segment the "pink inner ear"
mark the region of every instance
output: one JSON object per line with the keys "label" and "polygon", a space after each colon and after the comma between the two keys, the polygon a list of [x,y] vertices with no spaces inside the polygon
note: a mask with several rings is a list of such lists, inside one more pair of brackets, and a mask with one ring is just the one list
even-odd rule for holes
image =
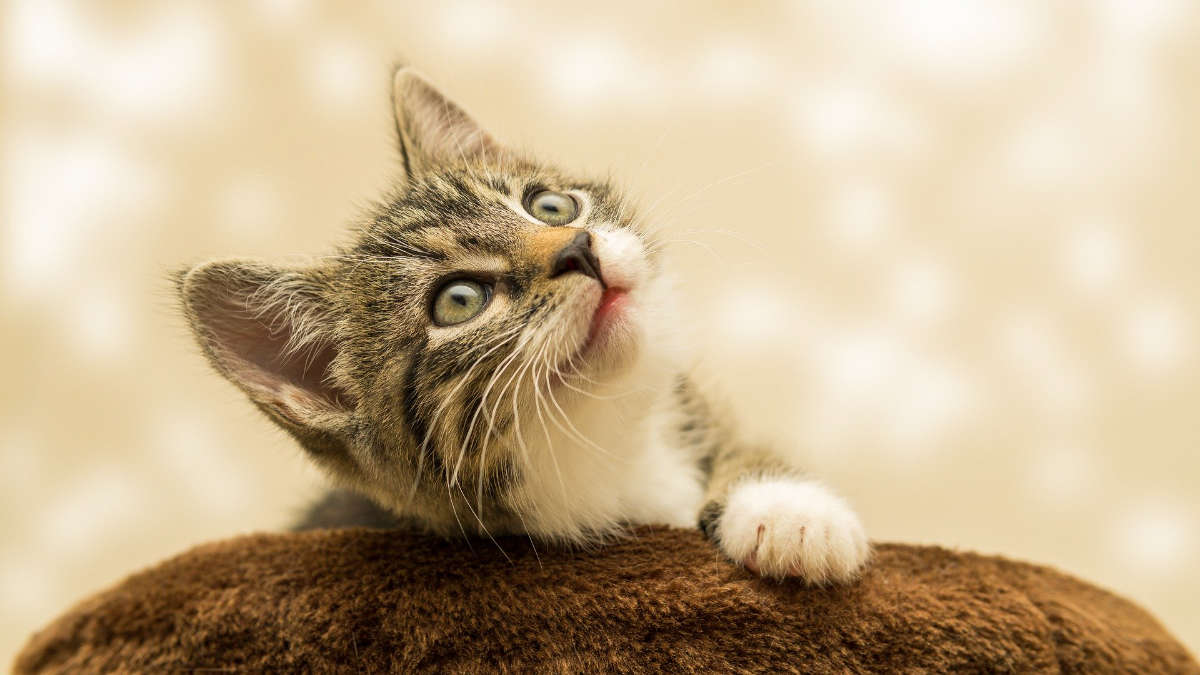
{"label": "pink inner ear", "polygon": [[397,71],[394,96],[397,106],[397,118],[420,153],[436,161],[455,160],[487,154],[499,153],[501,149],[492,138],[459,106],[446,98],[423,78],[409,70]]}
{"label": "pink inner ear", "polygon": [[[240,299],[226,296],[211,304],[201,313],[219,360],[228,368],[230,377],[246,386],[259,391],[272,403],[286,406],[285,399],[300,393],[307,406],[343,408],[351,403],[349,394],[329,382],[326,376],[337,351],[333,345],[322,339],[296,340],[291,316],[285,311],[256,313]],[[284,414],[292,418],[297,411],[284,409]],[[291,396],[285,398],[281,394],[290,389]]]}

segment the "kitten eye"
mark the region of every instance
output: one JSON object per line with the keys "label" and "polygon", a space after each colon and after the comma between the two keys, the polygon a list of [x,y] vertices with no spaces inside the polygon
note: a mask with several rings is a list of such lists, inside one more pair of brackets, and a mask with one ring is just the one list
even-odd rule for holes
{"label": "kitten eye", "polygon": [[525,208],[530,215],[550,225],[564,225],[574,220],[578,214],[578,205],[575,199],[569,195],[548,190],[542,190],[532,194],[526,199]]}
{"label": "kitten eye", "polygon": [[435,323],[441,326],[455,325],[469,320],[480,314],[487,305],[491,297],[491,287],[465,278],[446,283],[437,293],[432,308],[432,317]]}

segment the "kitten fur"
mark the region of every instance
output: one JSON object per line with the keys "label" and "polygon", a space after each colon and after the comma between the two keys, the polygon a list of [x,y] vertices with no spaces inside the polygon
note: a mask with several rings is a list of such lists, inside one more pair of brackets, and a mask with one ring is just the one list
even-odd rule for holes
{"label": "kitten fur", "polygon": [[[863,527],[846,503],[766,449],[744,444],[684,373],[685,337],[672,331],[673,290],[658,253],[662,244],[613,185],[560,171],[502,146],[411,68],[399,68],[393,80],[393,105],[403,171],[397,187],[355,229],[352,244],[305,267],[283,267],[249,259],[203,263],[176,275],[182,307],[202,349],[217,371],[241,389],[259,409],[294,438],[339,487],[311,511],[302,527],[401,526],[448,536],[491,536],[516,533],[562,544],[597,543],[629,524],[656,523],[701,528],[730,558],[767,577],[796,576],[815,583],[852,580],[870,557]],[[452,326],[430,318],[439,291],[458,278],[487,285],[492,295],[477,316]],[[545,189],[571,198],[578,210],[573,220],[554,227],[530,214],[529,197]]]}

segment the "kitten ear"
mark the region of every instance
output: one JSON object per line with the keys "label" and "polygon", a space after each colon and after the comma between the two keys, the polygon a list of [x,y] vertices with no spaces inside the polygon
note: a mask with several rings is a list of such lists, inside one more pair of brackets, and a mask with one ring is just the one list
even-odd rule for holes
{"label": "kitten ear", "polygon": [[445,97],[410,67],[401,67],[394,73],[392,97],[395,120],[406,171],[409,176],[427,169],[432,165],[456,162],[488,154],[495,154],[501,151],[501,146],[463,110]]}
{"label": "kitten ear", "polygon": [[342,445],[338,438],[348,423],[352,401],[345,391],[330,382],[328,369],[337,352],[332,335],[332,321],[321,283],[312,273],[277,268],[252,261],[227,261],[202,264],[176,276],[182,306],[195,336],[214,367],[247,394],[254,403],[318,455]]}

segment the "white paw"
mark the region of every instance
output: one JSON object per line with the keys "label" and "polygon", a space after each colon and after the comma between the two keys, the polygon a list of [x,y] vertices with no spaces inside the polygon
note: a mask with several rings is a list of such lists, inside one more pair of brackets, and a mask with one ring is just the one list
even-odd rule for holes
{"label": "white paw", "polygon": [[812,583],[845,582],[855,578],[869,558],[870,548],[865,532],[858,518],[846,502],[819,483],[783,478],[750,481],[734,486],[715,532],[719,545],[730,558],[760,575],[778,578],[799,577]]}

